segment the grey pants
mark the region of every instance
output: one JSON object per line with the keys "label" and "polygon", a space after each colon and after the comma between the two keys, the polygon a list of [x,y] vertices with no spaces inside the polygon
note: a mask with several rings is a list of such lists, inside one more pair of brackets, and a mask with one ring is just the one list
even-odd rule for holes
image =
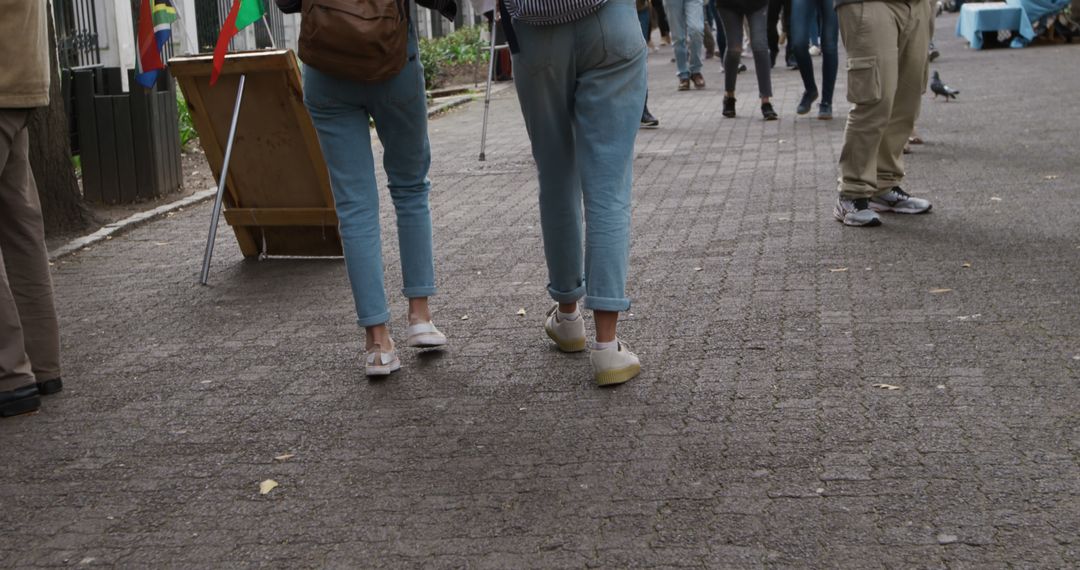
{"label": "grey pants", "polygon": [[59,334],[39,200],[28,158],[28,132],[26,126],[29,111],[24,109],[0,109],[0,391],[13,390],[36,382],[42,382],[60,377],[59,352]]}
{"label": "grey pants", "polygon": [[[772,97],[771,78],[771,61],[768,43],[767,26],[767,5],[757,11],[745,16],[749,24],[749,32],[754,61],[754,66],[757,77],[760,97]],[[717,11],[725,31],[727,42],[727,50],[724,58],[725,80],[725,91],[733,93],[735,90],[742,49],[744,15],[717,5]]]}

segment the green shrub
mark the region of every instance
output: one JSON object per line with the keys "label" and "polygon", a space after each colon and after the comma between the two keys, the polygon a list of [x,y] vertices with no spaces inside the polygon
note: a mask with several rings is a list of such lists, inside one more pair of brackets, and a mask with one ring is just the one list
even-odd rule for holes
{"label": "green shrub", "polygon": [[431,39],[421,38],[419,46],[420,50],[420,59],[424,68],[425,82],[429,89],[441,87],[441,75],[452,67],[460,65],[474,65],[486,63],[488,55],[481,33],[482,28],[478,26],[472,26],[457,30],[447,36]]}
{"label": "green shrub", "polygon": [[186,101],[180,91],[177,91],[177,101],[179,121],[179,130],[181,147],[185,146],[192,140],[197,137],[197,133],[193,125]]}

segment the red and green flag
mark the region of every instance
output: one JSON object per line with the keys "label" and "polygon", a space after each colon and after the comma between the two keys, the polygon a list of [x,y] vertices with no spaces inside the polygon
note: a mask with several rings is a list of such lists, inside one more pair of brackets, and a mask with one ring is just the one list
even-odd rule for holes
{"label": "red and green flag", "polygon": [[234,0],[229,14],[222,28],[214,51],[213,66],[210,85],[215,84],[221,71],[230,41],[241,30],[263,17],[267,11],[265,0]]}

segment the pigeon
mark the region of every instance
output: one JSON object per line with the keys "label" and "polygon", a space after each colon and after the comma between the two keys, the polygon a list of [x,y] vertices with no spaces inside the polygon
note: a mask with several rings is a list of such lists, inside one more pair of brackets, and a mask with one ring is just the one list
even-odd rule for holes
{"label": "pigeon", "polygon": [[942,82],[938,72],[934,70],[930,86],[931,89],[934,94],[934,98],[936,99],[938,95],[944,96],[947,103],[952,97],[954,100],[959,93],[959,91],[951,88]]}

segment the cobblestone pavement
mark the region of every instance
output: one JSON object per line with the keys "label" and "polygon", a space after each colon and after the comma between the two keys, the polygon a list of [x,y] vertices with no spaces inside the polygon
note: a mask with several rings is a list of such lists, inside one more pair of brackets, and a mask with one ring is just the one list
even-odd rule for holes
{"label": "cobblestone pavement", "polygon": [[[740,77],[739,119],[721,120],[718,62],[708,61],[708,90],[676,94],[669,50],[651,57],[651,104],[663,127],[639,135],[630,290],[636,304],[621,329],[646,364],[641,378],[613,390],[591,384],[587,357],[557,354],[540,329],[547,300],[536,207],[536,182],[514,93],[508,90],[493,103],[489,163],[476,162],[482,105],[475,104],[431,122],[439,279],[438,320],[454,344],[443,356],[403,353],[404,370],[383,382],[368,382],[358,366],[359,339],[341,260],[242,260],[230,231],[222,233],[210,288],[196,286],[209,205],[183,211],[56,263],[55,280],[62,315],[67,387],[36,415],[0,421],[0,567],[55,565],[508,568],[644,567],[1059,568],[1080,566],[1080,397],[1080,223],[1076,46],[971,51],[950,37],[955,16],[938,23],[944,58],[932,66],[962,95],[953,103],[927,100],[920,131],[929,142],[910,156],[908,190],[935,200],[932,215],[888,219],[877,229],[844,228],[830,217],[842,124],[794,116],[800,85],[795,71],[775,70],[779,122],[763,123],[757,114],[752,72]],[[395,333],[402,333],[405,303],[395,294]],[[389,226],[384,233],[388,260],[396,258],[396,236]],[[389,289],[400,289],[397,261],[390,261]],[[261,496],[258,483],[268,478],[281,485]]]}

